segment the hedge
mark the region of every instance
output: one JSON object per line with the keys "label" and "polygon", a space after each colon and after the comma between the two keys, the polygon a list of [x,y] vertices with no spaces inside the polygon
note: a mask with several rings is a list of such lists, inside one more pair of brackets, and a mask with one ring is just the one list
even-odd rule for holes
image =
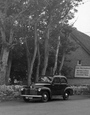
{"label": "hedge", "polygon": [[[23,86],[19,85],[11,85],[5,86],[7,85],[1,85],[0,88],[0,101],[9,101],[7,100],[11,101],[9,100],[21,99],[20,93],[21,95],[20,91]],[[89,95],[90,93],[90,85],[86,85],[78,86],[75,85],[71,86],[73,90],[75,96],[76,95]]]}
{"label": "hedge", "polygon": [[7,86],[5,85],[0,85],[0,101],[12,100],[20,98],[20,89],[24,86],[16,85],[11,85]]}
{"label": "hedge", "polygon": [[71,86],[73,90],[74,95],[90,95],[90,85],[75,85]]}

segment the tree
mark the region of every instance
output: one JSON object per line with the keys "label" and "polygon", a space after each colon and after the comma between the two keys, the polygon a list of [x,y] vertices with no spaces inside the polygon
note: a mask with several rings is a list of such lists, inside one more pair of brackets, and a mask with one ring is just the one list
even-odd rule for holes
{"label": "tree", "polygon": [[[14,33],[15,28],[19,21],[21,17],[22,16],[27,12],[30,5],[31,5],[31,1],[25,0],[0,0],[0,29],[1,39],[2,45],[1,50],[1,54],[0,58],[1,56],[0,67],[0,77],[1,81],[0,79],[1,83],[0,84],[8,84],[8,79],[4,78],[6,77],[8,60],[9,55],[10,51],[10,50],[14,44],[13,44],[15,40]],[[33,8],[31,7],[30,6],[31,10],[29,12],[31,13]]]}
{"label": "tree", "polygon": [[45,55],[44,60],[44,66],[42,71],[42,75],[45,75],[48,64],[48,60],[49,52],[49,46],[48,42],[49,38],[49,31],[50,31],[48,27],[47,34],[45,42],[45,49],[44,53],[45,51],[44,57]]}
{"label": "tree", "polygon": [[40,53],[39,42],[37,48],[38,48],[37,51],[38,55],[37,59],[38,57],[38,62],[36,72],[36,80],[34,81],[38,82],[40,78],[39,75],[40,62]]}
{"label": "tree", "polygon": [[[33,31],[35,32],[34,39],[34,52],[32,57],[31,62],[29,65],[30,69],[29,67],[29,71],[28,74],[29,72],[28,77],[28,86],[31,82],[31,79],[33,71],[34,63],[36,58],[38,47],[38,31],[37,33],[38,28],[38,24],[44,15],[43,13],[44,7],[48,6],[47,5],[47,1],[46,0],[42,2],[43,1],[38,1],[38,0],[34,2],[33,6],[35,7],[36,5],[36,9],[35,12],[31,15],[29,15],[30,19],[29,27],[33,27],[31,26],[34,25],[34,27]],[[32,21],[33,19],[33,23],[31,23]],[[39,66],[38,67],[39,69]]]}
{"label": "tree", "polygon": [[59,72],[57,73],[61,74],[61,73],[64,63],[66,55],[70,53],[71,51],[75,51],[76,49],[77,48],[73,42],[71,42],[69,38],[71,33],[73,29],[71,25],[70,27],[67,23],[66,25],[64,25],[61,31],[63,35],[61,39],[61,53],[62,57],[61,55],[61,59],[60,63],[61,61],[59,68]]}
{"label": "tree", "polygon": [[[42,6],[42,10],[40,10],[38,17],[39,18],[43,13],[44,15],[42,21],[40,18],[39,22],[40,24],[38,29],[40,30],[38,31],[42,31],[43,35],[45,35],[44,40],[44,60],[43,64],[42,75],[45,75],[46,73],[47,68],[48,66],[49,50],[50,50],[49,47],[50,49],[49,44],[49,40],[51,36],[52,30],[58,28],[58,24],[60,29],[61,29],[65,23],[68,23],[68,20],[73,18],[74,16],[72,12],[70,11],[73,9],[74,5],[75,5],[79,2],[76,0],[75,2],[71,0],[71,1],[64,0],[66,1],[61,0],[57,1],[58,0],[48,0],[48,4],[43,7]],[[43,25],[44,26],[44,30],[41,28],[39,28]],[[31,70],[30,74],[32,72]],[[30,76],[29,78],[31,78]],[[75,12],[75,9],[74,10]],[[34,60],[35,62],[35,59]],[[32,69],[33,71],[33,68]]]}
{"label": "tree", "polygon": [[57,47],[56,51],[55,60],[53,71],[53,76],[55,74],[57,67],[58,56],[59,52],[60,42],[60,36],[58,36]]}
{"label": "tree", "polygon": [[[81,0],[42,0],[12,0],[1,0],[0,3],[0,37],[1,45],[0,43],[1,51],[0,60],[1,58],[0,65],[0,78],[2,82],[1,84],[7,84],[8,78],[7,78],[5,82],[5,79],[7,71],[8,60],[10,56],[10,52],[14,46],[14,45],[18,40],[27,38],[25,43],[26,43],[27,58],[28,66],[28,84],[30,84],[33,71],[33,69],[36,59],[37,53],[39,57],[38,50],[38,40],[41,42],[42,46],[46,46],[42,48],[43,50],[44,48],[44,56],[42,52],[41,59],[43,56],[44,61],[43,65],[42,74],[45,75],[48,67],[48,62],[50,47],[51,49],[49,40],[51,39],[51,35],[53,31],[54,30],[55,30],[59,27],[61,32],[61,30],[64,24],[67,24],[69,19],[71,19],[74,17],[73,13],[77,11],[76,10],[74,7],[76,7]],[[28,41],[32,41],[32,43],[30,47]],[[39,40],[40,36],[42,38]],[[40,46],[40,51],[41,51],[41,47]],[[34,43],[34,47],[32,46]],[[42,66],[39,64],[38,62],[39,66]],[[24,31],[25,29],[25,33]],[[33,52],[34,50],[34,54]]]}
{"label": "tree", "polygon": [[[75,6],[78,6],[78,2],[82,1],[80,0],[81,1],[75,0],[76,1],[71,0],[67,1],[69,0],[63,0],[65,1],[61,0],[56,1],[58,0],[51,0],[50,2],[49,0],[49,4],[46,8],[46,13],[47,11],[46,16],[47,18],[48,16],[47,23],[47,31],[45,43],[45,49],[44,53],[45,51],[44,60],[44,66],[42,70],[42,75],[45,75],[46,74],[46,70],[48,65],[49,51],[50,50],[49,47],[49,42],[48,42],[50,38],[51,34],[53,30],[59,27],[60,28],[60,32],[64,24],[68,23],[69,20],[73,18],[74,18],[74,14],[76,11]],[[75,10],[74,11],[74,12],[71,11]],[[55,61],[57,61],[56,59]],[[56,65],[56,62],[55,63]]]}
{"label": "tree", "polygon": [[9,55],[10,47],[13,41],[13,35],[14,31],[13,33],[12,22],[12,18],[10,14],[9,17],[7,13],[9,12],[7,11],[9,8],[9,3],[11,3],[7,1],[3,1],[1,0],[0,3],[0,25],[1,39],[2,43],[1,54],[1,59],[0,63],[1,61],[0,66],[0,77],[1,81],[0,79],[1,83],[0,84],[5,84],[5,82],[7,83],[7,81],[5,81],[6,71],[7,69],[7,63]]}

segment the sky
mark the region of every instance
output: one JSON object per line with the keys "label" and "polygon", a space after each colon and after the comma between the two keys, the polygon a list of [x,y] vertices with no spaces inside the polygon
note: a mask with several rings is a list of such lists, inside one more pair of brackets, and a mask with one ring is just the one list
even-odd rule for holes
{"label": "sky", "polygon": [[74,27],[75,27],[80,31],[90,36],[90,0],[86,0],[86,2],[84,4],[80,5],[78,9],[78,13],[76,15],[76,21],[74,25]]}

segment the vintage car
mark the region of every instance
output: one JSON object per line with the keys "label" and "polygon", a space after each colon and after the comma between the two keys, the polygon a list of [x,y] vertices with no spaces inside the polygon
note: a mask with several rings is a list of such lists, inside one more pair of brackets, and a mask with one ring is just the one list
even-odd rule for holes
{"label": "vintage car", "polygon": [[45,76],[41,77],[40,81],[37,83],[32,84],[29,86],[23,87],[21,90],[21,95],[23,98],[25,102],[27,102],[32,99],[37,98],[39,98],[43,101],[41,102],[46,102],[50,100],[54,97],[58,96],[62,96],[64,100],[68,99],[70,95],[73,95],[73,89],[68,85],[67,78],[64,76],[58,75],[56,75],[52,77],[48,76]]}

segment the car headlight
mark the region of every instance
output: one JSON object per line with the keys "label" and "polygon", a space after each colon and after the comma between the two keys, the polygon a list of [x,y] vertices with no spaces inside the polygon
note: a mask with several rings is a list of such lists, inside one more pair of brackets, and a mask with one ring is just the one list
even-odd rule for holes
{"label": "car headlight", "polygon": [[23,89],[25,88],[21,88],[21,91],[25,90]]}
{"label": "car headlight", "polygon": [[38,91],[41,91],[41,88],[38,88]]}

